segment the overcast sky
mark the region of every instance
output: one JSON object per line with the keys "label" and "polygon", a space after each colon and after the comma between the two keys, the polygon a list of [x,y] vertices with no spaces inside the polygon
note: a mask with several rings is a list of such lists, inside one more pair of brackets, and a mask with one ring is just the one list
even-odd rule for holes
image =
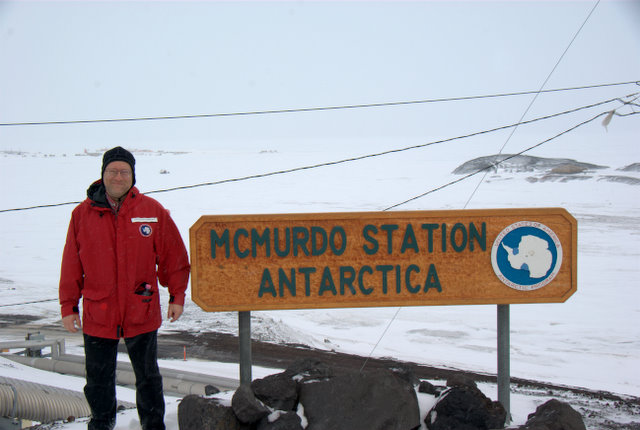
{"label": "overcast sky", "polygon": [[[252,2],[186,1],[76,1],[64,2],[0,1],[0,123],[187,115],[389,102],[539,90],[597,2],[593,1],[475,2],[395,1]],[[430,140],[518,121],[534,96],[522,96],[503,99],[337,111],[203,119],[79,125],[0,127],[2,149],[38,148],[83,141],[89,149],[120,144],[131,147],[223,146],[246,140],[311,139],[363,139]],[[545,89],[640,80],[640,1],[601,1],[545,85]],[[539,96],[526,118],[548,114],[640,90],[639,86],[630,86]],[[638,116],[621,120],[609,132],[638,136]],[[547,132],[553,133],[580,120],[575,118]]]}

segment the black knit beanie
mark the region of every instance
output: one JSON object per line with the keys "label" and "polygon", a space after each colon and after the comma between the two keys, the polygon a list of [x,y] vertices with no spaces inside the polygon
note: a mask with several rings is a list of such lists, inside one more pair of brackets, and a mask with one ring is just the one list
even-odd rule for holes
{"label": "black knit beanie", "polygon": [[132,186],[135,185],[135,159],[132,153],[123,148],[119,146],[109,150],[105,152],[103,156],[102,171],[101,178],[103,178],[107,166],[112,162],[117,161],[121,161],[125,162],[129,164],[132,170]]}

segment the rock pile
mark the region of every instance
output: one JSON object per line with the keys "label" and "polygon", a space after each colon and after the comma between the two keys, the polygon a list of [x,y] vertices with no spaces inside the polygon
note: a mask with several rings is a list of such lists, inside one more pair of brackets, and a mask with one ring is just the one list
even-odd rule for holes
{"label": "rock pile", "polygon": [[[230,405],[225,405],[217,398],[189,395],[182,400],[178,409],[179,430],[419,430],[422,425],[416,391],[434,396],[434,406],[427,412],[424,422],[428,430],[485,430],[505,428],[506,412],[500,403],[489,399],[477,387],[475,382],[463,377],[450,378],[445,386],[435,386],[425,381],[421,381],[404,369],[374,370],[361,372],[332,368],[318,361],[305,360],[295,363],[283,372],[253,381],[250,386],[242,385],[234,394]],[[524,426],[511,428],[522,430],[585,430],[581,416],[567,404],[552,399],[537,409]]]}

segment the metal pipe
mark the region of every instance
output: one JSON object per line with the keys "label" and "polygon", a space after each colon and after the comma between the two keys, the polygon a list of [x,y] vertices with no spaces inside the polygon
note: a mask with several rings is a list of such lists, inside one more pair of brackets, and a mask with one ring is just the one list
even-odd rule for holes
{"label": "metal pipe", "polygon": [[239,327],[239,349],[240,383],[243,385],[249,385],[252,380],[252,363],[251,340],[251,315],[250,311],[238,311]]}
{"label": "metal pipe", "polygon": [[[160,370],[163,377],[163,385],[166,393],[175,393],[180,395],[193,394],[205,395],[207,391],[206,387],[212,385],[221,390],[230,389],[236,389],[239,385],[237,380],[228,378],[162,368]],[[48,371],[85,377],[84,357],[65,354],[56,359],[10,355],[1,355],[3,357],[25,365]],[[130,363],[119,362],[116,374],[116,382],[121,385],[135,385],[135,377]]]}
{"label": "metal pipe", "polygon": [[[65,420],[72,416],[77,418],[90,416],[90,410],[83,393],[75,392],[70,390],[8,378],[0,377],[0,416],[10,416],[14,418],[31,420],[46,423],[61,420]],[[134,407],[129,402],[127,407]]]}
{"label": "metal pipe", "polygon": [[497,305],[497,361],[498,373],[497,377],[498,401],[502,404],[506,411],[506,424],[511,423],[510,398],[510,309],[507,303],[506,305]]}
{"label": "metal pipe", "polygon": [[0,350],[5,350],[23,348],[26,350],[40,350],[47,347],[51,348],[51,357],[56,358],[65,353],[65,341],[63,337],[51,340],[35,340],[13,341],[0,342]]}
{"label": "metal pipe", "polygon": [[[0,385],[9,386],[11,389],[13,393],[14,399],[13,397],[13,402],[12,411],[10,415],[7,415],[11,418],[16,418],[17,410],[17,404],[18,394],[16,388],[12,384],[4,382],[1,382]],[[5,413],[3,416],[7,416]]]}

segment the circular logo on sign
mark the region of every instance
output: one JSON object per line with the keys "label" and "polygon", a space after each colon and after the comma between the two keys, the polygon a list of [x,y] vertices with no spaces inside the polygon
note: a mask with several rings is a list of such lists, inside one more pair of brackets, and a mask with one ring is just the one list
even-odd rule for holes
{"label": "circular logo on sign", "polygon": [[146,224],[142,224],[139,228],[139,230],[142,236],[147,237],[151,235],[152,233],[152,229],[150,225]]}
{"label": "circular logo on sign", "polygon": [[491,255],[491,260],[494,271],[498,278],[506,285],[516,290],[527,291],[535,290],[543,287],[551,282],[559,272],[562,260],[562,246],[556,234],[548,227],[541,223],[528,221],[521,221],[506,227],[496,238],[493,244]]}

